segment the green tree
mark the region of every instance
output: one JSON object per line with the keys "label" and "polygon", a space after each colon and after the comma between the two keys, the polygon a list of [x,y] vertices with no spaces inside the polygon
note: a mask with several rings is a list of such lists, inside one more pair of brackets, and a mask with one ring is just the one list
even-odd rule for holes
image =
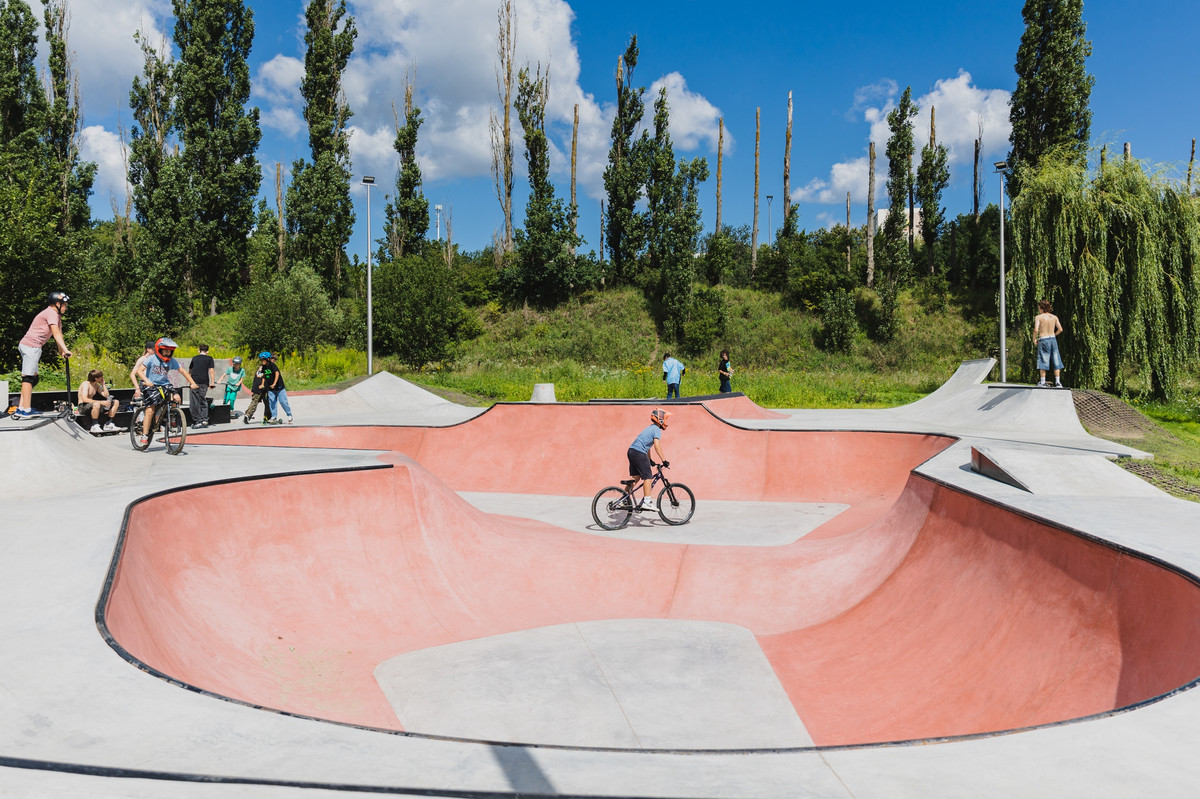
{"label": "green tree", "polygon": [[1030,329],[1036,300],[1051,300],[1065,327],[1061,339],[1067,378],[1073,386],[1124,393],[1135,379],[1158,397],[1171,398],[1185,369],[1194,366],[1200,342],[1200,269],[1200,200],[1182,187],[1148,175],[1136,160],[1104,163],[1090,176],[1070,151],[1046,155],[1037,171],[1027,171],[1025,189],[1012,206],[1013,262],[1009,285],[1014,326]]}
{"label": "green tree", "polygon": [[550,164],[549,142],[545,130],[545,113],[550,91],[549,70],[543,75],[540,66],[532,76],[527,65],[519,70],[515,106],[523,130],[530,187],[530,193],[526,204],[524,230],[516,232],[517,257],[515,263],[507,269],[505,282],[510,298],[517,301],[527,301],[542,307],[550,307],[570,297],[573,292],[588,287],[585,275],[578,268],[573,249],[581,241],[574,232],[573,218],[575,209],[556,197],[554,187],[549,178]]}
{"label": "green tree", "polygon": [[639,54],[636,34],[631,40],[623,56],[619,59],[616,77],[617,105],[611,132],[611,145],[608,164],[603,175],[608,202],[605,223],[605,236],[614,277],[618,283],[631,280],[637,256],[645,242],[644,224],[641,214],[634,209],[642,191],[644,170],[634,136],[644,112],[644,87],[634,88],[632,75],[637,63]]}
{"label": "green tree", "polygon": [[911,87],[906,87],[897,107],[888,113],[887,120],[890,134],[885,151],[888,161],[888,176],[886,185],[889,201],[889,210],[881,233],[882,245],[881,271],[887,279],[894,282],[907,277],[911,263],[911,254],[907,246],[902,246],[907,226],[907,216],[906,211],[908,198],[913,189],[913,181],[910,169],[915,147],[911,119],[917,115],[918,108],[912,100]]}
{"label": "green tree", "polygon": [[707,161],[702,158],[677,163],[669,130],[669,109],[666,88],[662,87],[654,106],[654,134],[644,133],[640,143],[643,163],[646,169],[645,181],[648,205],[645,222],[649,266],[658,279],[658,302],[662,305],[664,329],[677,340],[682,340],[684,326],[692,309],[693,283],[696,276],[695,252],[701,230],[698,185],[708,178]]}
{"label": "green tree", "polygon": [[36,64],[37,52],[37,21],[28,4],[22,0],[0,0],[0,145],[18,144],[30,150],[39,138],[47,110],[45,99]]}
{"label": "green tree", "polygon": [[1090,94],[1095,78],[1086,73],[1085,62],[1092,50],[1090,41],[1085,38],[1086,26],[1082,18],[1083,0],[1026,0],[1022,10],[1025,28],[1016,56],[1017,83],[1011,99],[1010,114],[1011,126],[1009,164],[1014,170],[1008,184],[1010,196],[1015,199],[1022,190],[1027,174],[1036,169],[1046,154],[1060,147],[1081,164],[1086,158],[1091,123]]}
{"label": "green tree", "polygon": [[174,97],[174,119],[182,149],[177,176],[181,209],[187,222],[188,256],[182,261],[171,259],[172,267],[191,278],[192,300],[221,301],[231,298],[246,275],[249,237],[255,220],[255,202],[261,178],[256,152],[261,137],[258,108],[246,109],[250,88],[248,59],[254,34],[253,13],[242,0],[172,0],[175,16],[174,40],[179,56],[172,70]]}
{"label": "green tree", "polygon": [[306,31],[305,75],[301,83],[301,94],[304,99],[304,115],[308,128],[311,162],[301,159],[294,162],[292,180],[287,193],[287,223],[292,254],[307,263],[320,275],[326,291],[331,297],[340,299],[347,289],[345,248],[349,241],[355,218],[350,195],[351,168],[347,125],[352,113],[344,99],[341,81],[357,35],[353,17],[347,17],[345,0],[311,0],[305,10]]}
{"label": "green tree", "polygon": [[920,165],[917,170],[915,192],[921,211],[921,234],[924,246],[929,274],[934,274],[934,248],[945,222],[945,211],[941,204],[941,196],[949,182],[948,155],[946,146],[937,144],[935,130],[931,119],[931,135],[929,143],[922,149]]}
{"label": "green tree", "polygon": [[[66,0],[48,0],[43,8],[48,55],[47,106],[46,111],[45,142],[49,149],[58,190],[60,233],[66,236],[88,228],[90,224],[90,208],[88,201],[96,171],[95,163],[81,161],[79,150],[80,119],[78,86],[71,68],[67,37]],[[74,248],[74,242],[67,243]]]}
{"label": "green tree", "polygon": [[305,353],[321,342],[328,341],[337,322],[336,315],[323,288],[321,278],[309,267],[302,263],[293,265],[286,274],[276,273],[269,279],[251,285],[239,296],[236,335],[238,345],[256,352],[262,350],[287,353]]}
{"label": "green tree", "polygon": [[386,252],[391,259],[399,259],[408,254],[421,254],[426,238],[429,224],[428,201],[421,192],[422,174],[416,158],[416,149],[419,128],[423,121],[420,108],[414,104],[414,86],[410,75],[405,88],[404,126],[397,119],[394,147],[399,157],[395,199],[387,204],[385,210]]}
{"label": "green tree", "polygon": [[375,345],[381,353],[396,355],[404,364],[419,369],[430,363],[444,361],[450,358],[464,320],[464,309],[454,286],[454,277],[437,251],[426,252],[379,264],[374,280],[376,321],[374,329]]}

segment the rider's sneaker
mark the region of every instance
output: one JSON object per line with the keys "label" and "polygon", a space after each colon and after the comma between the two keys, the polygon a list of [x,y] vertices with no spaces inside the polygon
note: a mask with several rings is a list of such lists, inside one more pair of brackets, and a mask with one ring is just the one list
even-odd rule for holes
{"label": "rider's sneaker", "polygon": [[139,446],[144,448],[148,446],[150,442],[148,436],[144,435],[140,435],[138,438]]}
{"label": "rider's sneaker", "polygon": [[287,419],[287,424],[292,424],[294,420],[292,416],[290,414]]}
{"label": "rider's sneaker", "polygon": [[653,501],[648,499],[644,499],[637,509],[647,511],[652,511],[656,510],[656,506],[654,505]]}
{"label": "rider's sneaker", "polygon": [[252,421],[252,417],[243,415],[242,420],[244,424],[248,424]]}
{"label": "rider's sneaker", "polygon": [[112,421],[108,422],[101,428],[103,432],[116,432],[120,430]]}
{"label": "rider's sneaker", "polygon": [[33,409],[19,409],[12,414],[10,418],[19,420],[20,419],[24,419],[35,418],[41,416],[43,412]]}
{"label": "rider's sneaker", "polygon": [[94,423],[90,428],[89,432],[93,435],[98,435],[102,432],[102,428],[98,423]]}

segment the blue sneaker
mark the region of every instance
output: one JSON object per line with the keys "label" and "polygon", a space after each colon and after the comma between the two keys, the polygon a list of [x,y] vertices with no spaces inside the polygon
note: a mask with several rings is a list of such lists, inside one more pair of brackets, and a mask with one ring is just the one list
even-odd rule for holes
{"label": "blue sneaker", "polygon": [[37,417],[43,415],[42,411],[34,409],[23,411],[23,413],[26,418],[32,418]]}

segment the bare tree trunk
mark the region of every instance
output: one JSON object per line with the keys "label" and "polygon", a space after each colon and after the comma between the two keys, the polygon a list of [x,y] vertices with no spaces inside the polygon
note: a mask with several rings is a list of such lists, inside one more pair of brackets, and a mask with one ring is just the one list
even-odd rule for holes
{"label": "bare tree trunk", "polygon": [[974,223],[978,226],[980,210],[980,189],[982,138],[982,119],[979,122],[979,132],[974,144],[974,164],[973,187],[973,215]]}
{"label": "bare tree trunk", "polygon": [[719,130],[716,175],[716,195],[715,228],[714,233],[720,236],[722,224],[722,179],[723,157],[723,116],[719,120]]}
{"label": "bare tree trunk", "polygon": [[[577,152],[579,121],[579,106],[577,102],[574,106],[574,115],[571,152],[571,198],[572,230],[574,235],[578,236],[577,174]],[[572,243],[570,253],[573,258],[576,253],[576,245]]]}
{"label": "bare tree trunk", "polygon": [[751,274],[753,275],[756,268],[758,243],[759,188],[759,167],[761,120],[761,107],[756,109],[756,129],[754,171],[754,193],[752,233]]}
{"label": "bare tree trunk", "polygon": [[846,199],[846,219],[847,241],[846,254],[847,252],[847,272],[851,272],[852,241],[851,236],[851,192],[847,190]]}
{"label": "bare tree trunk", "polygon": [[1193,168],[1195,159],[1196,139],[1193,137],[1191,145],[1191,154],[1188,167],[1187,176],[1187,181],[1186,185],[1188,194],[1191,193]]}
{"label": "bare tree trunk", "polygon": [[277,269],[281,274],[286,270],[285,251],[285,212],[282,170],[282,163],[276,162],[275,190],[276,194],[278,223],[277,240],[278,258]]}
{"label": "bare tree trunk", "polygon": [[446,205],[443,209],[442,215],[444,219],[446,232],[445,243],[443,251],[443,259],[448,269],[453,268],[454,256],[454,251],[452,241],[452,205]]}
{"label": "bare tree trunk", "polygon": [[1124,160],[1128,162],[1131,158],[1131,144],[1128,142],[1124,142]]}
{"label": "bare tree trunk", "polygon": [[[599,259],[602,264],[604,260],[604,254],[605,242],[604,235],[605,227],[604,200],[600,200],[600,226],[599,245],[600,249],[599,254]],[[603,285],[603,277],[601,281]]]}
{"label": "bare tree trunk", "polygon": [[867,287],[873,287],[875,267],[874,249],[875,229],[875,180],[876,148],[874,142],[869,142],[869,162],[867,224],[867,268],[866,283]]}
{"label": "bare tree trunk", "polygon": [[497,13],[498,25],[497,64],[496,75],[498,96],[503,107],[502,120],[493,113],[490,118],[490,128],[492,152],[492,177],[504,217],[503,252],[512,252],[514,240],[512,210],[513,174],[513,152],[511,122],[511,114],[514,80],[514,67],[516,56],[516,16],[512,0],[503,0]]}
{"label": "bare tree trunk", "polygon": [[783,215],[784,225],[786,229],[790,205],[790,168],[792,144],[793,114],[793,93],[789,90],[788,95],[784,161],[783,178]]}

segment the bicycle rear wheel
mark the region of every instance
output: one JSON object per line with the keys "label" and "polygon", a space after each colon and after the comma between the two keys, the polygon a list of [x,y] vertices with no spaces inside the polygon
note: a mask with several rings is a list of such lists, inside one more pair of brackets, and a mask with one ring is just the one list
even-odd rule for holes
{"label": "bicycle rear wheel", "polygon": [[[147,412],[152,412],[153,409],[142,406],[137,409],[131,420],[129,428],[129,434],[132,446],[135,450],[144,451],[149,447],[150,437],[147,438],[144,444],[141,441],[145,417]],[[150,432],[152,437],[153,431]]]}
{"label": "bicycle rear wheel", "polygon": [[694,493],[686,486],[680,483],[671,483],[664,488],[658,496],[657,503],[658,512],[663,521],[670,525],[681,525],[689,521],[694,513],[695,505]]}
{"label": "bicycle rear wheel", "polygon": [[163,431],[167,454],[176,455],[182,451],[186,437],[187,429],[186,420],[180,407],[172,405],[164,412]]}
{"label": "bicycle rear wheel", "polygon": [[598,492],[593,501],[592,508],[593,518],[600,527],[606,530],[619,530],[627,525],[633,513],[632,500],[623,489],[613,486],[605,488]]}

